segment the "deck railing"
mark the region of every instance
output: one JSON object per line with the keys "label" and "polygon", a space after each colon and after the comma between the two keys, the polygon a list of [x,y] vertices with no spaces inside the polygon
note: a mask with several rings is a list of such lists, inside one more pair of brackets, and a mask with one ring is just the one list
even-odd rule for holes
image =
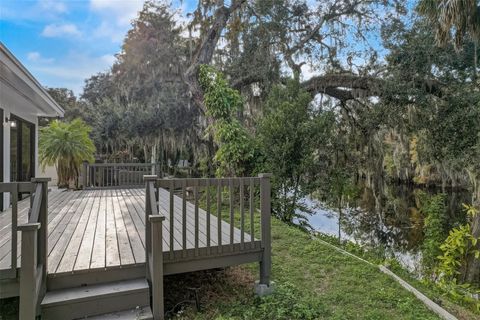
{"label": "deck railing", "polygon": [[[271,251],[270,219],[271,215],[271,187],[269,174],[262,174],[257,177],[225,178],[161,179],[154,176],[145,176],[146,190],[146,237],[147,276],[150,282],[152,291],[152,308],[155,319],[163,319],[163,264],[172,261],[192,261],[206,257],[221,257],[232,260],[230,264],[236,264],[232,254],[254,252],[261,252],[260,267],[260,283],[270,285]],[[168,252],[163,253],[162,223],[169,223]],[[187,228],[188,220],[187,215],[193,211],[193,225]],[[192,233],[193,228],[193,238],[187,240],[188,232]],[[175,239],[175,233],[180,234],[180,239]],[[204,245],[200,246],[200,237]]]}
{"label": "deck railing", "polygon": [[161,176],[161,167],[159,163],[97,163],[91,164],[87,162],[83,162],[81,183],[84,188],[101,188],[124,187],[140,187],[144,185],[143,176],[152,174],[154,175]]}
{"label": "deck railing", "polygon": [[[11,217],[11,224],[9,225],[7,224],[1,231],[2,234],[7,234],[5,233],[10,232],[11,236],[10,251],[11,256],[10,257],[11,261],[10,265],[10,269],[6,270],[2,270],[0,274],[0,280],[5,279],[17,279],[17,252],[18,238],[17,234],[18,214],[18,195],[21,193],[32,193],[34,186],[31,182],[11,182],[9,183],[0,183],[0,193],[10,193],[11,211],[10,209]],[[7,212],[2,214],[8,214]],[[8,227],[11,230],[7,230]]]}
{"label": "deck railing", "polygon": [[[48,234],[47,226],[48,206],[48,182],[51,178],[36,178],[29,182],[22,182],[0,183],[0,192],[6,192],[10,193],[11,204],[12,208],[11,213],[11,269],[2,272],[1,278],[19,278],[20,284],[19,320],[34,320],[39,313],[40,303],[46,291]],[[29,210],[27,223],[18,225],[18,193],[31,193],[30,202],[31,205]],[[18,255],[17,248],[18,242],[17,231],[21,231],[21,267],[19,276],[17,273],[17,259]]]}
{"label": "deck railing", "polygon": [[145,230],[146,252],[146,276],[151,288],[151,301],[152,313],[155,320],[164,319],[164,306],[163,283],[163,243],[162,224],[165,219],[165,216],[159,214],[155,184],[157,176],[153,175],[145,175],[146,188],[145,199],[145,222],[146,226]]}

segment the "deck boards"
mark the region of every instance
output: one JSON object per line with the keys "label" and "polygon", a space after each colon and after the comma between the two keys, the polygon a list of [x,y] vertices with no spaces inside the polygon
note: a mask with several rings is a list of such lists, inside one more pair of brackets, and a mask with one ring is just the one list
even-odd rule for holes
{"label": "deck boards", "polygon": [[[73,191],[62,191],[54,190],[49,193],[48,268],[49,273],[60,273],[91,269],[103,268],[145,263],[145,189],[108,189]],[[230,236],[231,228],[230,224],[224,221],[219,222],[215,216],[210,216],[210,227],[207,229],[207,213],[199,208],[197,218],[193,204],[187,201],[186,206],[186,249],[195,249],[195,221],[198,221],[198,248],[207,247],[207,230],[210,229],[210,247],[218,246],[217,227],[221,225],[222,245],[230,245],[231,237],[236,245],[241,242],[241,232],[237,227],[233,228],[233,237]],[[163,224],[163,252],[169,252],[170,232],[173,233],[174,251],[182,250],[183,211],[183,199],[177,196],[174,197],[174,213],[173,230],[170,230],[169,201],[169,191],[160,188],[159,193],[159,211],[167,218]],[[0,214],[0,269],[9,269],[11,258],[11,212],[8,210]],[[18,203],[18,218],[19,224],[26,222],[30,203],[28,199]],[[250,234],[244,233],[245,244],[251,241]],[[18,238],[18,258],[20,258],[21,237]]]}

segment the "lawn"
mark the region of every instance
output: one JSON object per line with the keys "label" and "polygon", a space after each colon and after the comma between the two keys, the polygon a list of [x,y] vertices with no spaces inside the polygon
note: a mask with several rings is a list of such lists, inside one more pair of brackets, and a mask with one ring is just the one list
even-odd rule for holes
{"label": "lawn", "polygon": [[[275,282],[275,294],[262,298],[256,297],[253,292],[253,283],[258,277],[258,264],[253,264],[223,269],[171,276],[165,277],[166,310],[169,318],[186,319],[353,319],[439,319],[411,294],[405,290],[396,282],[373,266],[341,253],[311,238],[309,234],[272,218],[272,278]],[[14,319],[16,311],[16,300],[4,300],[0,305],[0,319]],[[445,304],[461,319],[475,319],[476,316],[457,305]],[[438,297],[404,274],[399,274],[438,301]]]}
{"label": "lawn", "polygon": [[[276,288],[274,295],[263,298],[256,297],[253,293],[253,282],[258,276],[258,269],[256,264],[230,268],[224,271],[213,271],[191,274],[186,277],[168,277],[166,284],[167,309],[178,318],[185,319],[361,319],[439,319],[411,294],[405,290],[393,280],[374,267],[342,254],[319,242],[311,239],[309,235],[272,217],[272,241],[273,263],[272,278],[275,282]],[[197,287],[200,311],[193,304],[194,292]]]}

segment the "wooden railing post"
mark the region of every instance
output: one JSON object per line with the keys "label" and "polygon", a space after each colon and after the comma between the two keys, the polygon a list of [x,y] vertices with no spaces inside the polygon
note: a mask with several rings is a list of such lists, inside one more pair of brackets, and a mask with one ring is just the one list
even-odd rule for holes
{"label": "wooden railing post", "polygon": [[[151,206],[151,188],[154,188],[154,183],[157,177],[153,175],[144,175],[145,186],[146,190],[145,195],[145,244],[146,254],[147,260],[151,252],[151,232],[150,221],[149,216],[156,214],[155,210]],[[147,279],[151,281],[150,272],[151,272],[149,264],[147,262],[146,266],[147,270],[146,271]]]}
{"label": "wooden railing post", "polygon": [[18,227],[18,230],[21,231],[22,237],[21,248],[22,256],[21,260],[20,279],[19,320],[34,320],[39,310],[37,307],[38,303],[37,286],[37,243],[38,231],[41,227],[41,223],[29,223]]}
{"label": "wooden railing post", "polygon": [[83,161],[82,166],[82,189],[84,189],[88,187],[87,182],[88,184],[88,161]]}
{"label": "wooden railing post", "polygon": [[260,182],[260,200],[261,222],[261,242],[263,250],[263,254],[262,259],[260,263],[260,285],[270,286],[271,258],[271,188],[271,184],[270,180],[271,174],[259,174]]}
{"label": "wooden railing post", "polygon": [[151,256],[149,257],[151,284],[152,311],[154,320],[159,320],[164,319],[164,303],[163,280],[163,255],[162,224],[165,219],[165,216],[155,215],[150,215],[149,219],[151,226]]}
{"label": "wooden railing post", "polygon": [[33,178],[32,181],[34,183],[38,183],[42,184],[42,195],[34,195],[37,196],[41,196],[40,209],[39,213],[38,222],[42,225],[38,233],[38,260],[42,267],[41,271],[42,273],[42,281],[40,291],[40,295],[42,299],[46,292],[46,284],[48,265],[48,182],[51,181],[51,178]]}

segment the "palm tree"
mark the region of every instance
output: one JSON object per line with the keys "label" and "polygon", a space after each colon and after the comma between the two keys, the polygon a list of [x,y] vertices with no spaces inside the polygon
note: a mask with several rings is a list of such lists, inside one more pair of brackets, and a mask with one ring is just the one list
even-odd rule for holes
{"label": "palm tree", "polygon": [[474,78],[476,79],[477,75],[478,61],[478,44],[480,41],[480,0],[420,0],[417,8],[420,14],[425,15],[433,25],[436,31],[436,39],[439,45],[443,46],[453,40],[456,50],[460,50],[467,35],[473,40],[474,46]]}
{"label": "palm tree", "polygon": [[[460,48],[466,35],[470,36],[474,42],[480,41],[480,4],[478,0],[420,0],[418,6],[418,11],[429,19],[434,24],[436,31],[436,38],[439,44],[444,45],[448,43],[452,38],[452,34],[456,48]],[[452,33],[452,29],[455,31]]]}
{"label": "palm tree", "polygon": [[80,167],[83,160],[92,161],[95,150],[94,144],[89,135],[91,128],[80,119],[76,119],[71,122],[52,121],[48,126],[40,129],[39,148],[39,160],[43,167],[55,164],[58,176],[58,186],[63,187],[78,186],[78,179]]}

